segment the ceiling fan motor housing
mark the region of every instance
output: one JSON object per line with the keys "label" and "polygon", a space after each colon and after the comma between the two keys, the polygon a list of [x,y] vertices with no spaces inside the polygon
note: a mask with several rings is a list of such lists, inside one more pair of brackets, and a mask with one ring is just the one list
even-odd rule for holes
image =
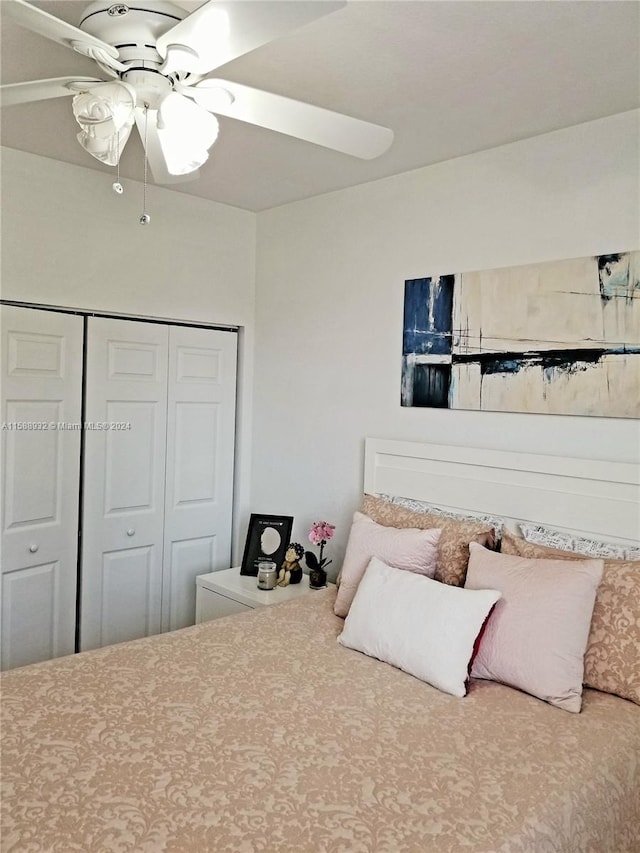
{"label": "ceiling fan motor housing", "polygon": [[153,67],[159,67],[163,62],[156,49],[156,43],[158,38],[186,17],[186,11],[168,2],[158,2],[153,4],[153,9],[143,2],[133,4],[111,3],[106,0],[96,0],[84,10],[79,23],[79,28],[118,49],[120,61],[126,64],[139,67],[150,67],[148,63],[153,63]]}
{"label": "ceiling fan motor housing", "polygon": [[138,106],[146,106],[151,109],[158,109],[163,98],[172,91],[172,82],[164,76],[153,71],[135,68],[120,75],[122,81],[129,84],[135,89]]}

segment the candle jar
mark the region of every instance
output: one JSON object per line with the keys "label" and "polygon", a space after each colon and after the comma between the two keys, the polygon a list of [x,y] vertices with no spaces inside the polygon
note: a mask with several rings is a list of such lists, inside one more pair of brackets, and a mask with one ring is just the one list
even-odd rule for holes
{"label": "candle jar", "polygon": [[277,573],[276,564],[272,561],[261,561],[258,565],[257,585],[259,589],[268,590],[274,589],[277,584]]}

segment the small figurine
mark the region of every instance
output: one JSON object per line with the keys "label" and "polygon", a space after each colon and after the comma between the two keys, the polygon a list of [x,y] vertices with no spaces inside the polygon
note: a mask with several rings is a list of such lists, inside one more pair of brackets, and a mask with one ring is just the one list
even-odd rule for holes
{"label": "small figurine", "polygon": [[304,555],[304,547],[298,543],[290,543],[285,553],[285,558],[278,575],[278,586],[285,587],[290,584],[296,584],[301,581],[303,572],[299,562]]}

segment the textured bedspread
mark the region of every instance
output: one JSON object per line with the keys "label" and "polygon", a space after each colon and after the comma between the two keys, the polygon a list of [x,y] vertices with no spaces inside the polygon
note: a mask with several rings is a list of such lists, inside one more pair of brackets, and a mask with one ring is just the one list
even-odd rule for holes
{"label": "textured bedspread", "polygon": [[587,851],[601,853],[640,852],[640,707],[609,695],[587,690],[582,713],[571,714],[501,685],[475,681],[466,699],[450,697],[393,668],[336,644],[342,622],[331,611],[335,590],[325,590],[294,601],[164,635],[5,673],[2,679],[2,851],[146,851],[268,853],[402,853]]}

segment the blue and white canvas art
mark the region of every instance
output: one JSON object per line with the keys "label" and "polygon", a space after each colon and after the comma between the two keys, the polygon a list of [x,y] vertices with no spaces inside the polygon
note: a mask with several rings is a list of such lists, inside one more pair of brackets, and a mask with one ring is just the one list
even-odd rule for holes
{"label": "blue and white canvas art", "polygon": [[640,417],[640,252],[629,252],[470,273],[437,275],[405,281],[401,401],[403,406],[634,418]]}

